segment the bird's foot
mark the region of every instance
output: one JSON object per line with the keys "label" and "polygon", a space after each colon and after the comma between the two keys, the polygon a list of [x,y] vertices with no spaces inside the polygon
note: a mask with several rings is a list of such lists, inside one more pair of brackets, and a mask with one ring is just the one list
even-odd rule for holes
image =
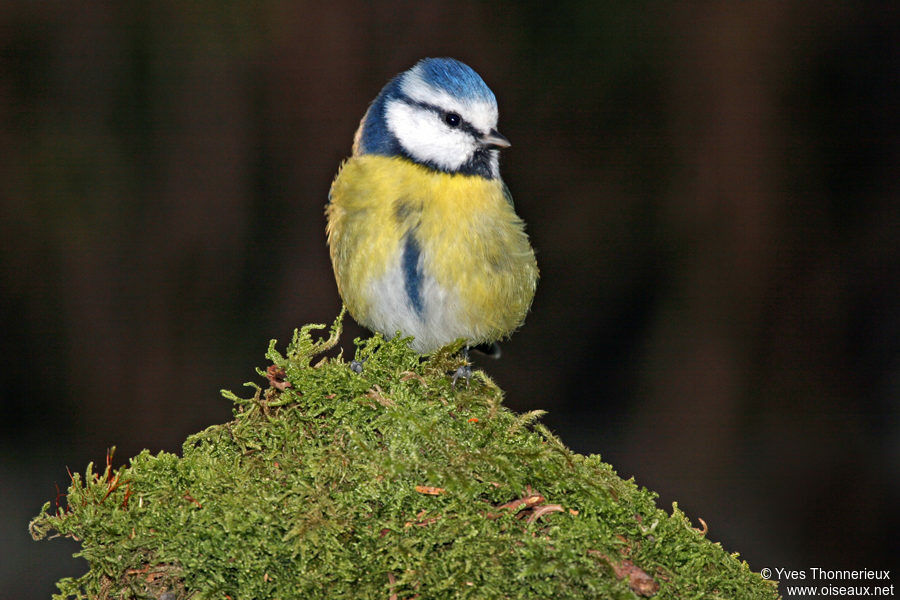
{"label": "bird's foot", "polygon": [[456,383],[461,378],[465,378],[466,386],[468,388],[473,372],[469,362],[469,354],[470,346],[464,346],[461,352],[461,356],[463,360],[463,365],[458,368],[452,377],[451,387],[455,389]]}
{"label": "bird's foot", "polygon": [[354,359],[351,362],[349,366],[352,371],[357,374],[362,374],[364,364],[367,359],[363,359],[362,361]]}
{"label": "bird's foot", "polygon": [[472,376],[473,372],[471,366],[467,364],[459,367],[456,371],[452,377],[451,383],[451,387],[455,388],[457,381],[461,378],[465,378],[466,387],[468,388],[470,380]]}

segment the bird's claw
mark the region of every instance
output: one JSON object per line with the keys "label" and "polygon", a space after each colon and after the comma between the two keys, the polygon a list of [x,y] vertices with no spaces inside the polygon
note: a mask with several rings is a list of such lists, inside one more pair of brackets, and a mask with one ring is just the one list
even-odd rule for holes
{"label": "bird's claw", "polygon": [[361,374],[363,370],[363,365],[364,361],[359,361],[355,359],[348,365],[352,371],[357,374]]}

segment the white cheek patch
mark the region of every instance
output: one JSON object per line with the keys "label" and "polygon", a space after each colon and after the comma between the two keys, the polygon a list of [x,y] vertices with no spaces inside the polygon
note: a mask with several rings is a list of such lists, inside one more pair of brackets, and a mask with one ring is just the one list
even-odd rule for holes
{"label": "white cheek patch", "polygon": [[404,77],[401,87],[404,94],[416,101],[439,107],[447,111],[457,112],[461,115],[478,130],[486,133],[497,127],[498,115],[498,110],[495,103],[470,99],[459,99],[442,90],[434,87],[425,82],[414,69]]}
{"label": "white cheek patch", "polygon": [[474,139],[464,131],[448,127],[434,111],[412,105],[399,100],[393,100],[386,105],[386,122],[389,129],[412,158],[422,162],[431,162],[440,167],[451,171],[456,170],[466,163],[477,147]]}

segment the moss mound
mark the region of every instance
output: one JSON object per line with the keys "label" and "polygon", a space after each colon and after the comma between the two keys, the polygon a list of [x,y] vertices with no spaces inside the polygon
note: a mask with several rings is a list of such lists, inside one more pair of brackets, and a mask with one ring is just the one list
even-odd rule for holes
{"label": "moss mound", "polygon": [[336,598],[478,598],[777,598],[776,589],[697,530],[675,506],[671,515],[655,507],[655,494],[620,478],[599,457],[574,454],[537,421],[539,412],[516,415],[501,405],[502,392],[480,371],[467,386],[451,387],[448,374],[461,364],[452,347],[422,359],[398,339],[386,341],[379,337],[356,342],[361,374],[339,357],[312,363],[315,357],[338,343],[340,316],[327,339],[314,339],[310,333],[325,326],[307,326],[296,332],[285,357],[269,345],[268,387],[245,399],[224,391],[235,404],[234,420],[188,437],[182,456],[144,451],[118,470],[108,462],[103,470],[73,475],[64,506],[46,504],[29,527],[36,540],[55,534],[79,539],[91,570],[80,578],[60,580],[58,598],[267,599]]}

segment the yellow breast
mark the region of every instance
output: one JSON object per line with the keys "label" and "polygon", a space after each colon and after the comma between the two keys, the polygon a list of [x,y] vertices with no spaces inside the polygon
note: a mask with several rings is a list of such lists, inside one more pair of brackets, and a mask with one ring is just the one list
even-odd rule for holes
{"label": "yellow breast", "polygon": [[362,325],[390,336],[397,332],[415,336],[414,348],[424,353],[463,337],[473,344],[502,339],[521,324],[534,296],[538,270],[523,224],[504,194],[501,181],[437,172],[398,157],[363,155],[345,161],[332,186],[327,213],[328,221],[327,236],[339,291],[349,311]]}

